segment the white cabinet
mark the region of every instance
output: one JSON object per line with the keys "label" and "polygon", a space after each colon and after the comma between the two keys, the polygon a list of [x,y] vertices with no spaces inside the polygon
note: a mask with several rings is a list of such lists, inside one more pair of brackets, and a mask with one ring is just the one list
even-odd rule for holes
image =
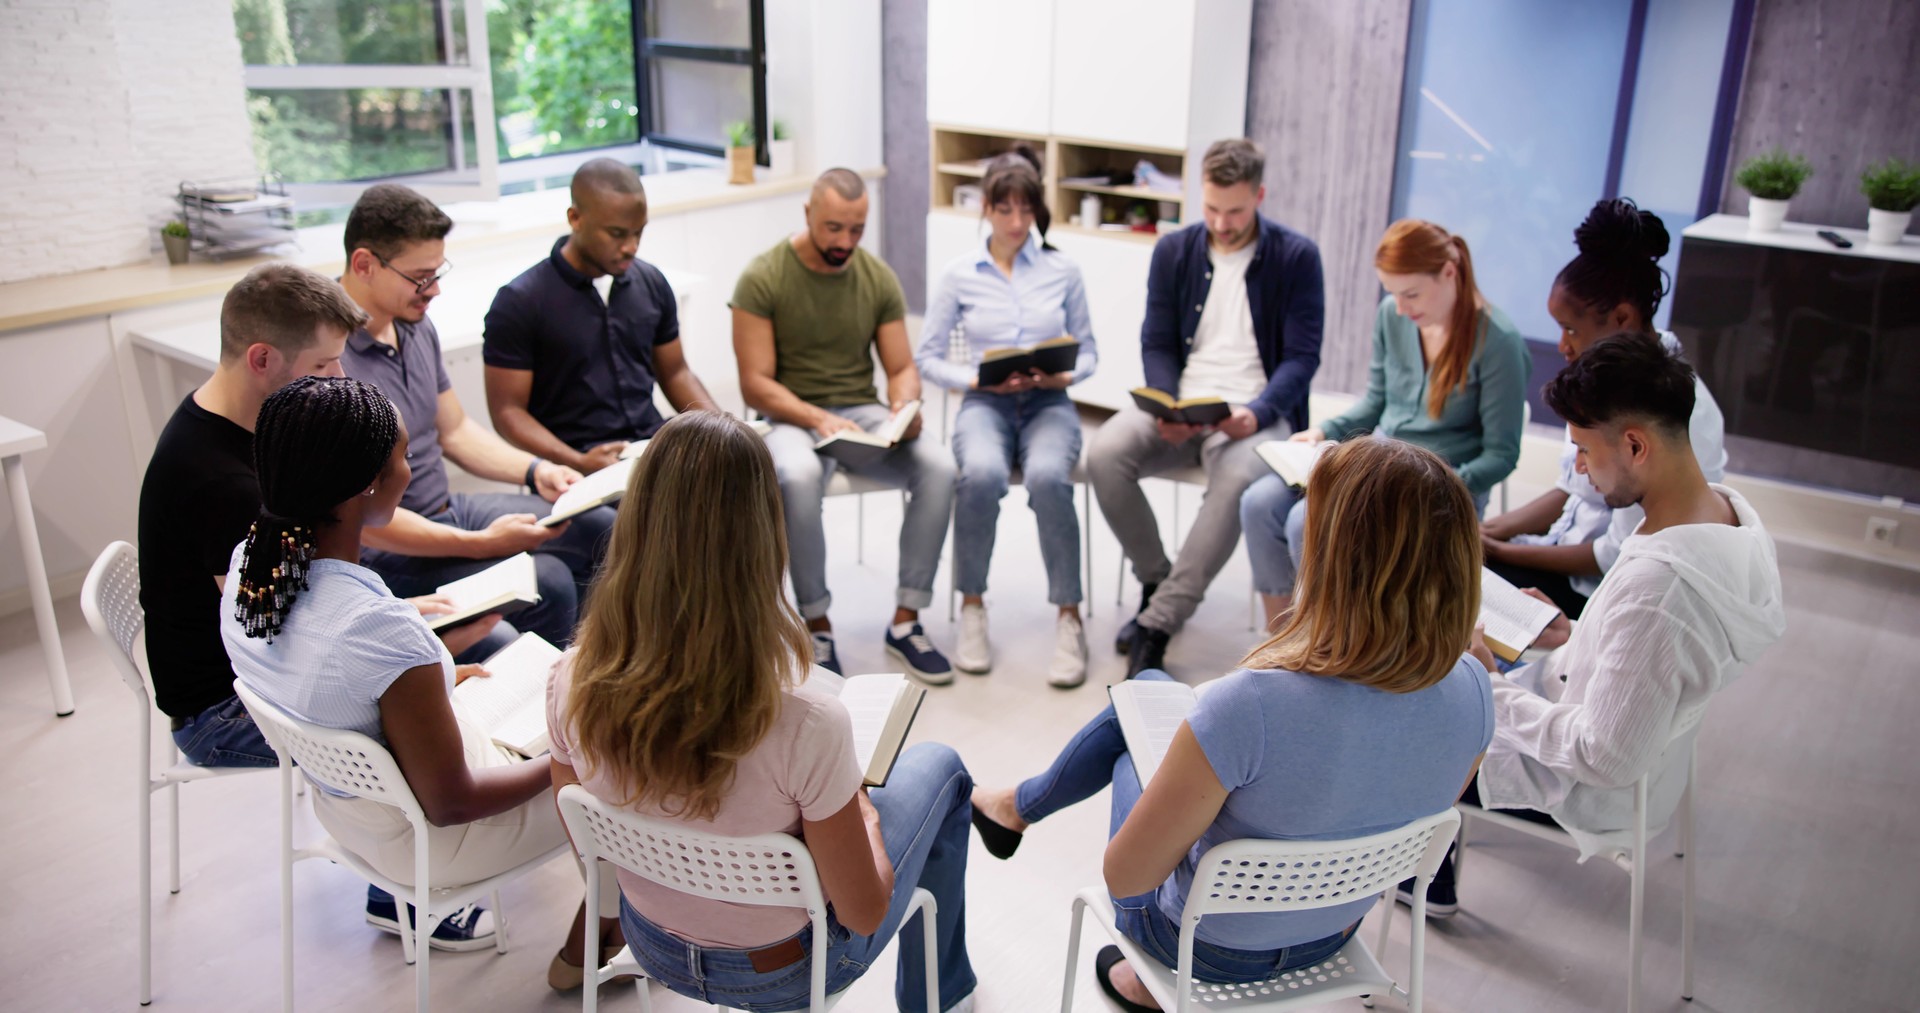
{"label": "white cabinet", "polygon": [[[1193,3],[1174,0],[1054,0],[1052,132],[1061,137],[1113,142],[1133,146],[1184,149],[1188,147],[1188,105],[1193,53]],[[1244,48],[1250,43],[1243,29],[1239,44]]]}
{"label": "white cabinet", "polygon": [[932,123],[985,128],[993,131],[1044,135],[1049,133],[1049,64],[1053,58],[1052,5],[1046,0],[928,0],[928,121]]}

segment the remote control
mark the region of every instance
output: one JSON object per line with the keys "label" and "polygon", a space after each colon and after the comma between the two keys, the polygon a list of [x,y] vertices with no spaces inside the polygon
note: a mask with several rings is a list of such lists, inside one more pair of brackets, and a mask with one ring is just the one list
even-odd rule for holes
{"label": "remote control", "polygon": [[1821,230],[1816,234],[1837,248],[1846,249],[1853,247],[1852,242],[1843,236],[1831,230]]}

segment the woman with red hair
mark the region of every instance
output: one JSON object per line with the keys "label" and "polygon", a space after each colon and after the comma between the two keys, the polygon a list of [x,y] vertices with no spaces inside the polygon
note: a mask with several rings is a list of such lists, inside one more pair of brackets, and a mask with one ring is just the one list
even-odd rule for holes
{"label": "woman with red hair", "polygon": [[[1395,437],[1434,451],[1457,471],[1482,511],[1491,489],[1512,472],[1518,460],[1530,355],[1514,323],[1477,290],[1467,241],[1434,223],[1405,218],[1390,225],[1377,247],[1374,266],[1385,293],[1377,313],[1367,391],[1347,412],[1293,435],[1291,440],[1315,443],[1373,433]],[[1305,510],[1305,497],[1275,475],[1262,478],[1242,495],[1241,515],[1256,587],[1263,597],[1269,624],[1290,606]]]}

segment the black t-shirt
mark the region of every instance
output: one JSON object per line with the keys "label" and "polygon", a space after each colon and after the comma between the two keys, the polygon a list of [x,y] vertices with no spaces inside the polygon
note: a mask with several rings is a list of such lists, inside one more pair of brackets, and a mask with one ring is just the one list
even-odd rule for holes
{"label": "black t-shirt", "polygon": [[250,431],[198,405],[190,394],[178,407],[158,439],[141,488],[138,521],[141,603],[145,611],[148,660],[159,709],[173,717],[193,716],[233,696],[233,674],[220,636],[220,592],[213,578],[227,574],[233,549],[245,537],[261,506]]}

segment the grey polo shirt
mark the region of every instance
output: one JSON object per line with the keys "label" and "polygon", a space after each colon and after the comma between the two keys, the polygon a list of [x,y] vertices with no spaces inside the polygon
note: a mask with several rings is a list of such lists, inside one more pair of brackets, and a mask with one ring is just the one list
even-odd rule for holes
{"label": "grey polo shirt", "polygon": [[428,318],[416,324],[395,320],[397,348],[380,343],[363,327],[350,336],[341,362],[347,376],[378,386],[399,411],[409,435],[408,459],[413,477],[400,502],[404,508],[429,516],[442,512],[449,500],[449,487],[437,425],[438,395],[452,386],[444,367],[437,330]]}

